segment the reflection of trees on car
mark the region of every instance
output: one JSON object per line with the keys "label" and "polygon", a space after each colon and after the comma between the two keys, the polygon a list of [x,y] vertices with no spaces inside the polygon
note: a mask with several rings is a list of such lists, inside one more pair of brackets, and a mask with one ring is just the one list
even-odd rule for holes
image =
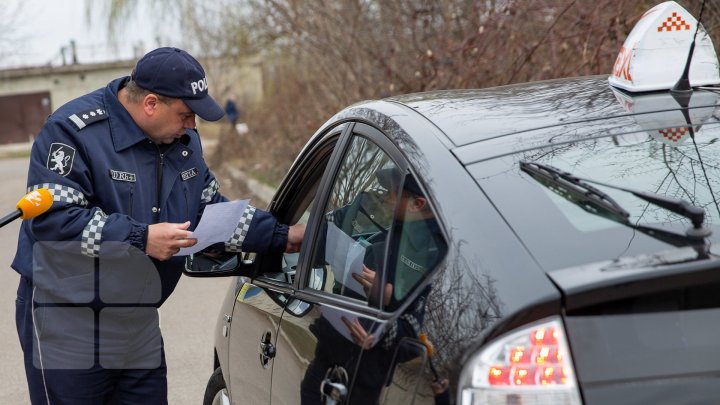
{"label": "reflection of trees on car", "polygon": [[[372,187],[373,182],[377,183],[373,175],[390,160],[379,148],[365,140],[360,140],[354,147],[349,150],[337,176],[338,181],[335,184],[331,197],[330,204],[335,207],[340,207],[349,203],[364,190],[377,189],[377,187]],[[348,173],[353,173],[353,175],[348,175]]]}
{"label": "reflection of trees on car", "polygon": [[386,190],[377,188],[367,191],[363,191],[351,202],[340,209],[327,214],[327,219],[336,224],[339,228],[344,229],[343,224],[346,219],[350,222],[351,230],[352,234],[350,236],[356,239],[360,237],[367,238],[378,232],[387,232],[391,224],[392,216],[391,206],[387,203],[388,194]]}
{"label": "reflection of trees on car", "polygon": [[456,364],[459,360],[455,348],[477,338],[477,331],[486,329],[502,317],[502,303],[498,298],[493,279],[487,274],[478,275],[470,269],[479,267],[477,263],[470,263],[461,254],[448,255],[456,260],[446,264],[439,271],[447,274],[440,278],[444,282],[435,284],[427,299],[424,329],[434,348],[433,361],[440,375],[456,382],[458,377]]}
{"label": "reflection of trees on car", "polygon": [[[720,213],[717,200],[715,196],[720,188],[720,183],[715,179],[706,177],[706,172],[720,169],[720,162],[716,154],[707,152],[708,148],[713,148],[714,140],[705,138],[701,129],[695,137],[675,146],[671,146],[661,142],[644,133],[623,136],[621,144],[615,136],[605,136],[556,148],[551,151],[537,150],[524,155],[523,159],[534,160],[542,157],[545,161],[554,162],[565,160],[600,160],[604,163],[594,172],[584,172],[585,176],[616,185],[622,185],[639,190],[644,190],[690,201],[694,205]],[[662,208],[641,202],[622,204],[635,215],[637,220],[648,223],[686,223],[683,218]],[[619,202],[633,197],[617,195]]]}

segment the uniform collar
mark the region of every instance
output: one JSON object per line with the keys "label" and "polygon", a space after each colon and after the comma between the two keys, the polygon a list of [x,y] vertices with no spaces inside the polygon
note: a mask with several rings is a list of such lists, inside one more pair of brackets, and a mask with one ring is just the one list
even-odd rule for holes
{"label": "uniform collar", "polygon": [[119,152],[132,146],[140,142],[152,142],[150,139],[134,121],[128,112],[120,102],[118,98],[118,91],[125,83],[129,78],[129,76],[113,80],[106,86],[104,94],[104,102],[107,110],[111,135],[115,151]]}

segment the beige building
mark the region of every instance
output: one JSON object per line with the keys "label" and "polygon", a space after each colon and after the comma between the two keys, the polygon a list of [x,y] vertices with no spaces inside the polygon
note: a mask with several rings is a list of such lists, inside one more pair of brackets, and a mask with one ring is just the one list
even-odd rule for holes
{"label": "beige building", "polygon": [[[0,144],[21,143],[31,142],[40,130],[48,115],[60,106],[74,98],[104,86],[113,79],[130,74],[135,63],[133,60],[93,64],[79,64],[56,67],[46,66],[4,70],[0,70],[0,122],[4,122],[4,127],[0,134]],[[207,74],[211,95],[222,105],[231,94],[236,96],[240,109],[244,104],[259,100],[262,96],[262,71],[259,58],[214,58],[201,60]],[[199,127],[206,123],[198,122]]]}

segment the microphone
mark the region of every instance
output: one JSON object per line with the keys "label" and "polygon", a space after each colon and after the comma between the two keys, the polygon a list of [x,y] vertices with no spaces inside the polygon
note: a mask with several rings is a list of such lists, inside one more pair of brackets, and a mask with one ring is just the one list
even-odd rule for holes
{"label": "microphone", "polygon": [[50,208],[53,202],[53,197],[47,188],[39,188],[27,194],[20,199],[16,205],[16,210],[6,215],[0,219],[0,228],[18,218],[25,219],[29,219],[42,214]]}

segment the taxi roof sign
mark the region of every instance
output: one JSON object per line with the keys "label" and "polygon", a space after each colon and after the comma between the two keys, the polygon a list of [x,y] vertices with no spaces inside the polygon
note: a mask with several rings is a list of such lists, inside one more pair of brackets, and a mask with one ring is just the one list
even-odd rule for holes
{"label": "taxi roof sign", "polygon": [[689,81],[693,87],[720,83],[720,67],[712,41],[700,23],[696,38],[697,20],[686,10],[674,1],[667,1],[652,8],[642,16],[625,41],[619,53],[608,80],[611,85],[631,92],[641,92],[671,89],[683,74],[690,46],[695,38],[695,49],[690,67]]}

